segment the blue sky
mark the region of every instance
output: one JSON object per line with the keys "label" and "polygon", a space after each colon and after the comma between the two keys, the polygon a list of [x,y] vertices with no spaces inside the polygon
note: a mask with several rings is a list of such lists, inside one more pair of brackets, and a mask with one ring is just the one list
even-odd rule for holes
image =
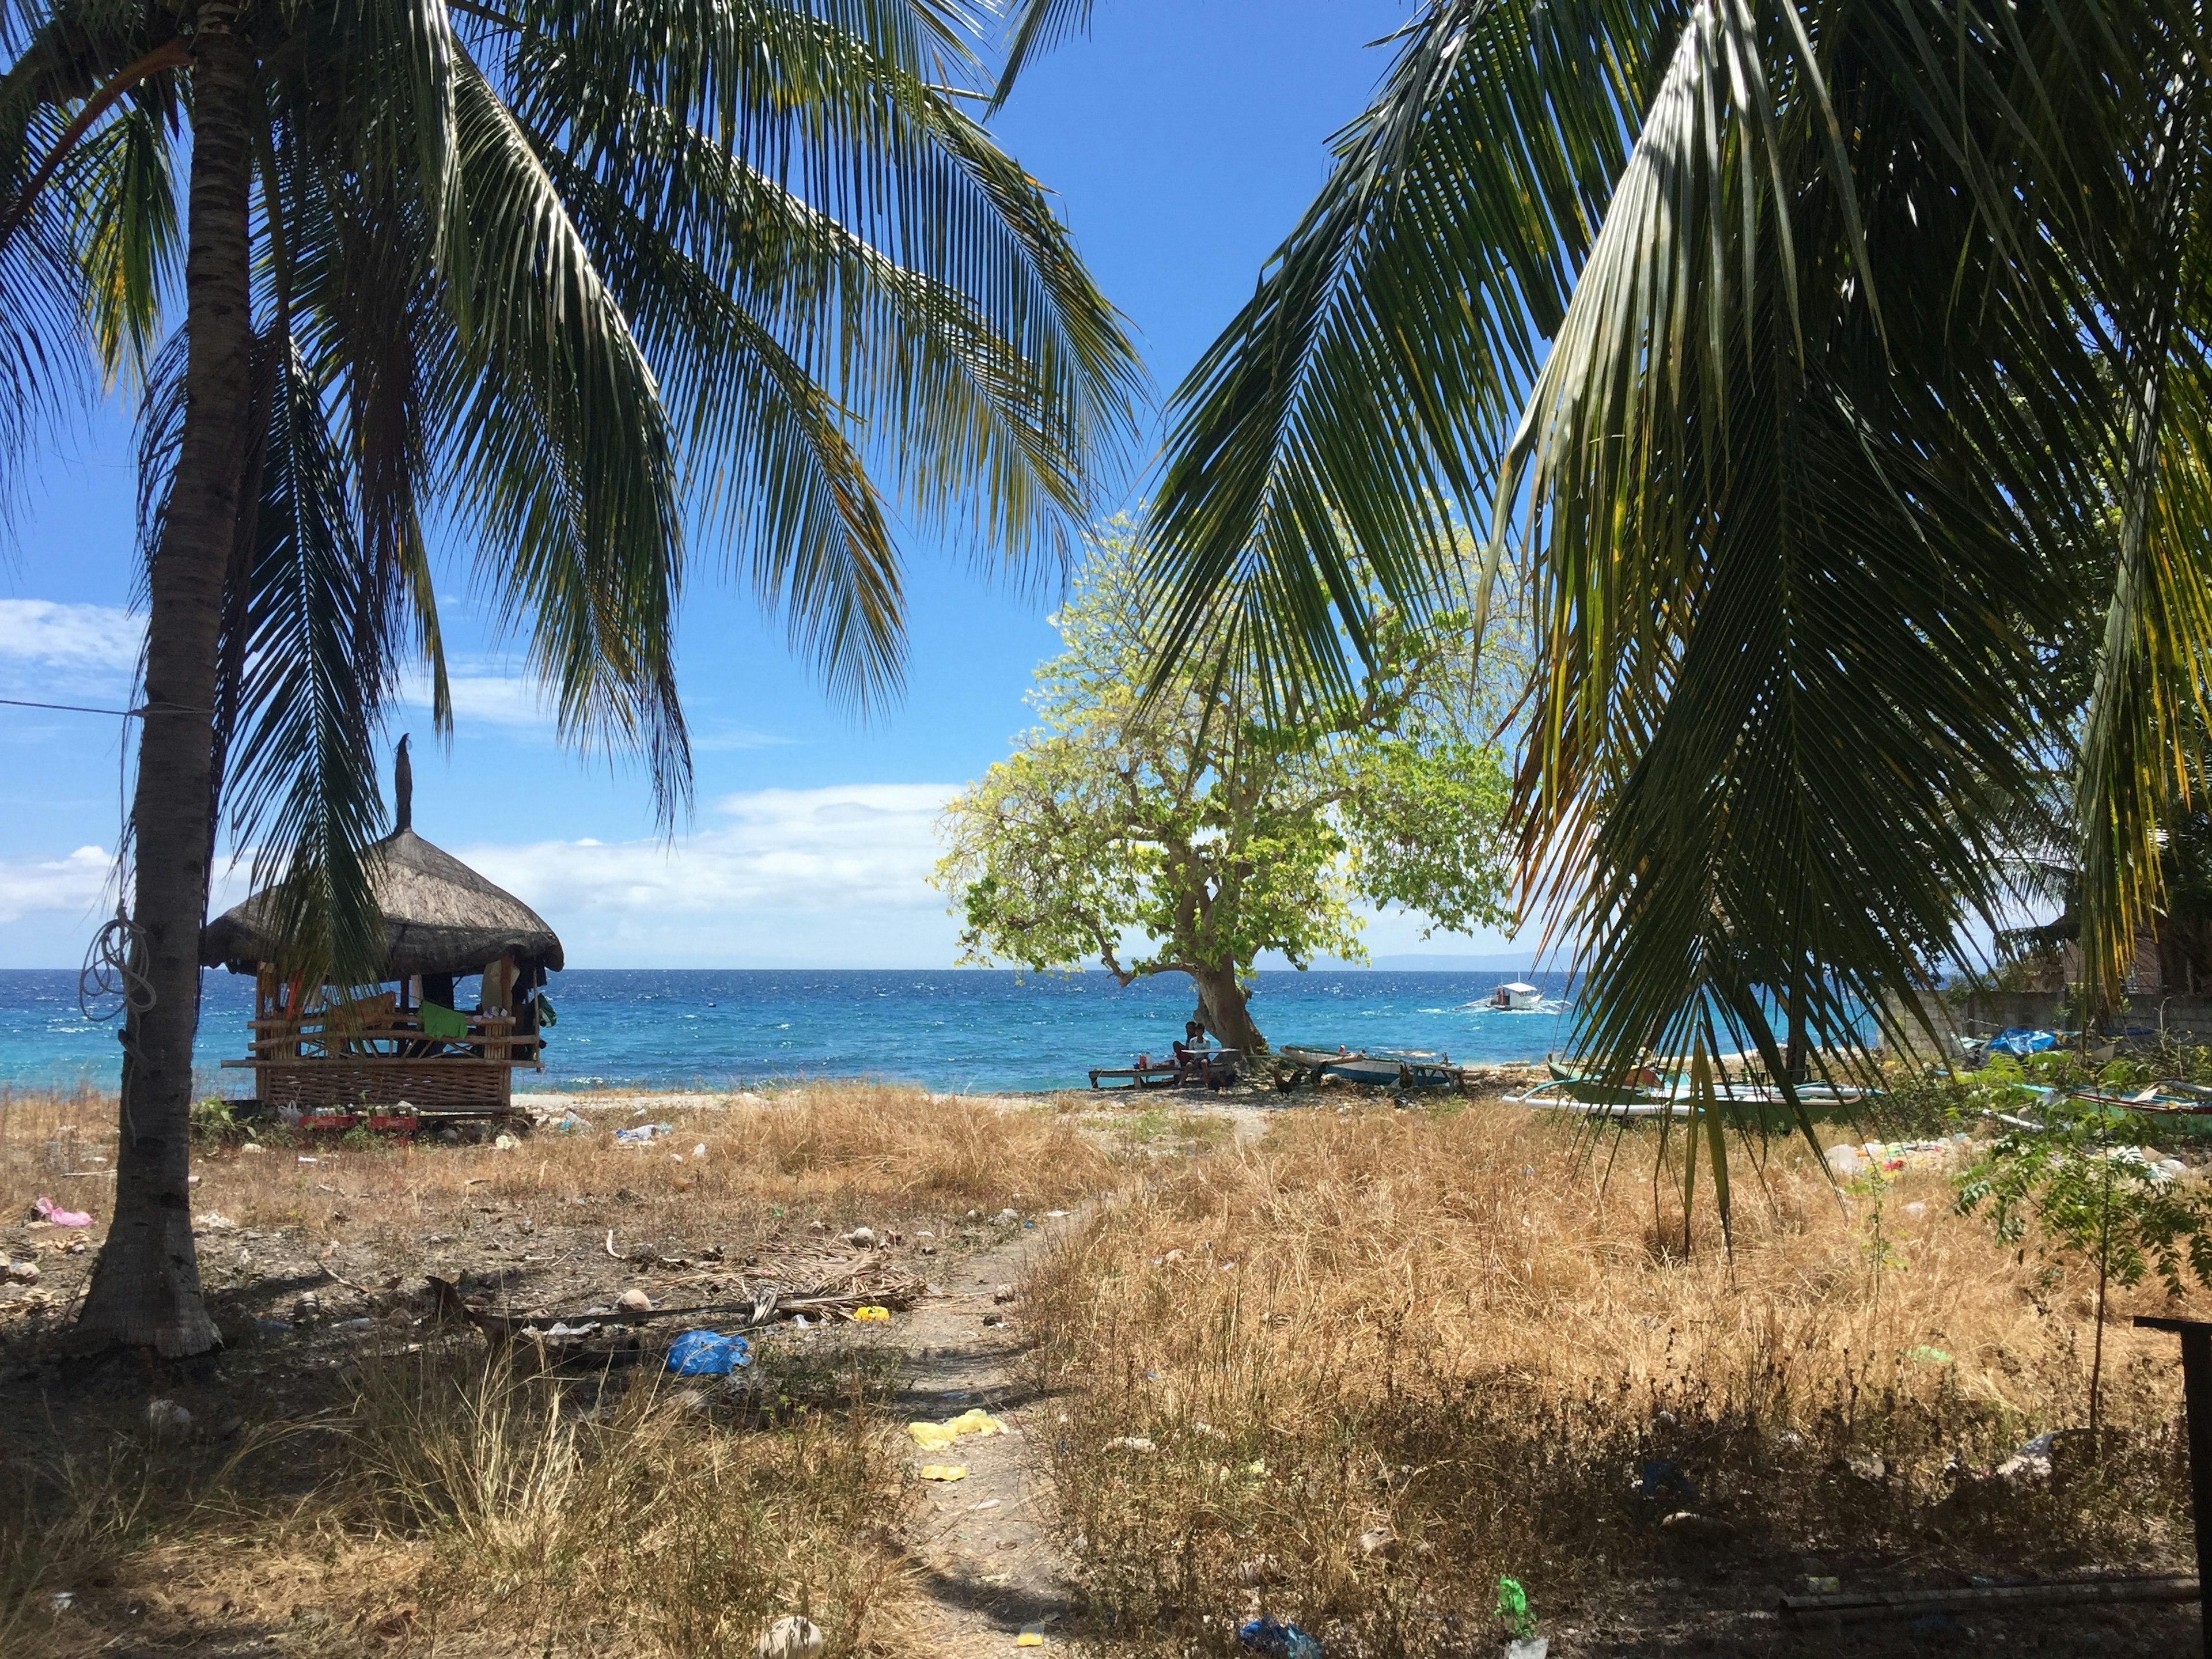
{"label": "blue sky", "polygon": [[[457,681],[459,729],[449,752],[428,742],[428,716],[399,717],[417,736],[416,827],[532,901],[562,933],[573,966],[930,966],[951,960],[954,929],[925,878],[934,854],[929,825],[945,795],[1006,753],[1036,661],[1054,650],[1049,592],[1023,592],[910,538],[911,662],[907,696],[863,726],[830,705],[744,592],[719,580],[716,550],[701,545],[683,619],[680,674],[697,748],[697,811],[671,843],[657,836],[642,778],[561,749],[472,593],[465,549],[442,549],[439,586]],[[996,125],[1003,142],[1060,198],[1095,276],[1132,322],[1164,396],[1249,294],[1258,270],[1326,176],[1326,137],[1364,105],[1386,58],[1366,46],[1404,21],[1406,6],[1388,0],[1106,0],[1095,32],[1037,64]],[[0,573],[0,696],[121,706],[135,640],[129,617],[134,487],[127,409],[117,404],[48,451],[21,507]],[[74,964],[100,914],[101,876],[117,841],[118,721],[0,707],[0,757],[12,811],[0,816],[0,968]],[[1375,951],[1495,951],[1498,939],[1419,940],[1417,923],[1392,916],[1370,929]],[[240,896],[233,875],[216,902]]]}

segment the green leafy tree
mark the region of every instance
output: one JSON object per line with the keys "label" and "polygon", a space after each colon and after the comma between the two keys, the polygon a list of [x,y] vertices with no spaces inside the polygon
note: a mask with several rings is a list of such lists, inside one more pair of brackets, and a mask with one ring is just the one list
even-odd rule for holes
{"label": "green leafy tree", "polygon": [[[1372,665],[1364,570],[1393,611],[1424,616],[1462,604],[1457,526],[1492,526],[1491,560],[1528,584],[1535,662],[1516,808],[1534,891],[1577,938],[1586,976],[1577,1005],[1583,1052],[1616,1066],[1719,1022],[1785,1074],[1768,1007],[1831,1049],[1855,1049],[1864,1010],[1917,1006],[1929,978],[2004,915],[2010,827],[2051,775],[2068,777],[2093,1001],[2117,987],[2161,888],[2155,837],[2169,800],[2191,793],[2183,735],[2212,645],[2212,228],[2203,16],[2195,0],[2025,0],[1996,14],[1861,0],[1422,0],[1398,34],[1371,106],[1338,137],[1329,179],[1176,397],[1146,533],[1167,594],[1164,677],[1227,641],[1285,684],[1338,685]],[[1023,0],[1017,19],[1025,55],[1088,21],[1091,0]],[[2079,718],[2051,648],[2086,631],[2093,665]],[[2111,554],[2085,586],[2080,551],[2103,542]]]}
{"label": "green leafy tree", "polygon": [[362,978],[380,933],[362,860],[384,825],[373,740],[403,665],[424,659],[449,726],[425,521],[474,544],[481,584],[520,635],[567,738],[642,758],[665,814],[689,796],[689,754],[672,652],[689,534],[719,542],[839,693],[863,700],[896,685],[903,614],[894,520],[946,526],[1021,563],[1061,555],[1089,514],[1095,464],[1128,424],[1134,356],[1037,185],[963,107],[981,73],[973,16],[939,0],[647,0],[616,6],[573,0],[0,0],[0,439],[18,452],[80,387],[76,362],[143,387],[147,635],[142,739],[130,829],[135,1000],[126,1022],[115,1216],[80,1320],[87,1338],[191,1354],[216,1340],[199,1295],[186,1170],[198,947],[219,823],[284,881],[295,949],[310,972]]}
{"label": "green leafy tree", "polygon": [[2102,1103],[2059,1097],[2035,1106],[2037,1119],[2019,1118],[1958,1176],[1957,1208],[1969,1217],[1985,1211],[1999,1240],[2015,1245],[2033,1237],[2039,1249],[2054,1259],[2079,1261],[2093,1267],[2098,1279],[2088,1417],[2094,1443],[2100,1425],[2101,1367],[2107,1288],[2112,1281],[2130,1287],[2154,1274],[2174,1297],[2183,1294],[2185,1275],[2212,1286],[2212,1202],[2199,1184],[2184,1180],[2145,1156],[2141,1147],[2150,1129],[2145,1118]]}
{"label": "green leafy tree", "polygon": [[1499,824],[1508,791],[1498,747],[1484,740],[1490,707],[1462,650],[1433,642],[1464,640],[1463,631],[1422,632],[1391,615],[1377,621],[1377,667],[1358,697],[1268,706],[1221,659],[1198,659],[1147,698],[1147,623],[1158,598],[1120,523],[1097,538],[1057,622],[1066,648],[1039,668],[1030,701],[1038,720],[1011,756],[950,805],[940,829],[948,847],[935,878],[957,900],[965,960],[1013,962],[1042,972],[1097,960],[1123,983],[1167,971],[1190,975],[1206,1027],[1228,1046],[1255,1052],[1266,1047],[1248,1009],[1249,972],[1260,952],[1279,950],[1301,968],[1322,953],[1364,960],[1358,902],[1407,906],[1447,930],[1465,931],[1504,920],[1506,880]]}

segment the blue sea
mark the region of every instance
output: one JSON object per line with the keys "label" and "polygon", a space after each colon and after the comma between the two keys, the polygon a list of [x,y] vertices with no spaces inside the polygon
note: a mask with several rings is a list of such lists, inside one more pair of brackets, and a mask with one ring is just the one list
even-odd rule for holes
{"label": "blue sea", "polygon": [[[629,1086],[727,1088],[787,1079],[855,1077],[915,1082],[939,1091],[1003,1091],[1085,1086],[1091,1066],[1127,1066],[1139,1053],[1164,1055],[1195,1006],[1188,980],[1167,975],[1124,988],[1100,972],[1063,976],[988,970],[574,970],[556,975],[546,989],[559,1013],[541,1073],[518,1073],[518,1087],[556,1091]],[[1459,1064],[1538,1060],[1565,1042],[1571,1016],[1472,1009],[1503,979],[1528,978],[1556,1000],[1569,994],[1567,975],[1316,970],[1260,973],[1251,1008],[1271,1043],[1443,1050]],[[0,1085],[117,1087],[119,1060],[113,1026],[90,1023],[80,1013],[73,971],[0,970]],[[222,1060],[243,1054],[252,981],[216,970],[205,975],[198,1062],[206,1088],[247,1093],[250,1073],[217,1069]]]}

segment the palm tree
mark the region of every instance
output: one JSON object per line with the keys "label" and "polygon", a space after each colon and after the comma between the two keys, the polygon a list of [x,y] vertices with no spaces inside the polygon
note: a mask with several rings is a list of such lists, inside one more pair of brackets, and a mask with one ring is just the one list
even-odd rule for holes
{"label": "palm tree", "polygon": [[0,0],[0,368],[17,394],[0,439],[30,436],[87,339],[108,375],[142,380],[148,625],[143,733],[131,821],[136,1000],[126,1022],[116,1215],[80,1322],[87,1339],[186,1355],[213,1346],[191,1240],[186,1146],[198,949],[219,813],[295,896],[301,956],[343,976],[367,958],[376,921],[361,866],[382,819],[371,741],[405,659],[426,656],[449,726],[423,519],[439,513],[465,533],[574,743],[642,755],[665,815],[684,805],[690,763],[671,650],[688,536],[718,538],[837,694],[862,703],[896,689],[902,653],[896,513],[1030,562],[1058,553],[1090,510],[1097,465],[1129,422],[1135,359],[1037,187],[961,107],[978,46],[962,9],[931,0],[649,0],[614,9],[570,0],[202,0],[173,8],[81,0]]}
{"label": "palm tree", "polygon": [[[1855,1051],[1857,1011],[1917,990],[2001,905],[2003,838],[2054,770],[2071,772],[2092,975],[2117,985],[2141,917],[2158,902],[2159,813],[2190,787],[2185,738],[2211,634],[2212,507],[2204,467],[2212,391],[2204,18],[2191,0],[2031,0],[1991,11],[1868,0],[1425,0],[1402,33],[1373,106],[1338,137],[1330,180],[1178,393],[1148,536],[1176,598],[1162,623],[1170,656],[1225,635],[1285,684],[1341,682],[1370,649],[1355,569],[1364,560],[1391,603],[1419,611],[1455,590],[1455,527],[1489,528],[1488,578],[1526,609],[1536,651],[1517,803],[1525,883],[1581,940],[1585,1049],[1620,1065],[1644,1052],[1754,1046],[1778,1075],[1790,1067],[1772,1027]],[[1082,0],[1026,0],[1015,38],[1040,45],[1088,17]],[[2085,626],[2096,665],[2086,708],[2066,695]]]}

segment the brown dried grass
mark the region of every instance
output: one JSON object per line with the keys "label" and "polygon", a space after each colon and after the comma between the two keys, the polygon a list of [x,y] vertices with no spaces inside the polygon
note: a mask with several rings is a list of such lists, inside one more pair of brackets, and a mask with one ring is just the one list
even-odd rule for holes
{"label": "brown dried grass", "polygon": [[[1685,1258],[1676,1172],[1660,1182],[1656,1132],[1597,1144],[1516,1109],[1480,1104],[1456,1113],[1286,1114],[1263,1139],[1188,1164],[1107,1210],[1049,1263],[1036,1298],[1043,1382],[1067,1397],[1055,1471],[1066,1526],[1105,1629],[1162,1651],[1204,1639],[1260,1605],[1239,1565],[1273,1558],[1267,1607],[1325,1636],[1332,1655],[1450,1653],[1487,1632],[1490,1589],[1502,1573],[1522,1578],[1556,1636],[1559,1620],[1598,1617],[1619,1584],[1700,1558],[1815,1552],[2012,1570],[2022,1562],[2184,1565],[2189,1534],[2172,1340],[2126,1330],[2128,1312],[2166,1304],[2161,1292],[2116,1296],[2107,1343],[2104,1457],[2030,1489],[1958,1472],[1996,1464],[2031,1433],[2084,1420],[2091,1285],[1996,1245],[1983,1224],[1954,1215],[1945,1177],[1920,1172],[1841,1200],[1802,1147],[1772,1147],[1760,1188],[1739,1177],[1732,1255],[1705,1197]],[[1656,1522],[1689,1507],[1728,1522],[1730,1541],[1695,1545]],[[1702,1497],[1638,1491],[1644,1466],[1662,1459],[1685,1472]],[[1395,1534],[1398,1562],[1362,1555],[1357,1537],[1374,1527]],[[1881,1480],[1857,1478],[1839,1460],[1872,1451],[1886,1461]],[[1156,1443],[1150,1455],[1113,1443],[1132,1435]]]}
{"label": "brown dried grass", "polygon": [[[880,1357],[826,1340],[765,1356],[744,1391],[699,1401],[657,1373],[605,1383],[512,1375],[486,1358],[472,1332],[448,1338],[423,1328],[419,1352],[333,1361],[328,1348],[271,1349],[226,1363],[224,1382],[108,1372],[86,1388],[24,1392],[0,1413],[0,1653],[72,1656],[119,1644],[149,1650],[233,1653],[262,1643],[318,1654],[746,1656],[770,1617],[804,1611],[823,1627],[833,1655],[915,1652],[912,1572],[892,1534],[908,1493]],[[531,1134],[518,1146],[300,1139],[263,1125],[250,1153],[239,1133],[212,1136],[195,1158],[194,1210],[269,1231],[250,1269],[231,1267],[235,1240],[202,1251],[209,1283],[226,1304],[286,1310],[297,1284],[262,1285],[263,1260],[311,1258],[354,1274],[422,1269],[439,1236],[534,1223],[533,1238],[596,1259],[599,1228],[618,1224],[623,1243],[727,1239],[739,1252],[816,1239],[814,1224],[910,1224],[1072,1200],[1116,1177],[1095,1141],[1055,1115],[890,1088],[818,1086],[762,1105],[654,1103],[641,1119],[621,1097],[580,1101],[590,1133]],[[95,1095],[0,1097],[0,1206],[19,1218],[39,1194],[95,1212],[98,1243],[112,1182],[64,1175],[114,1156],[113,1101]],[[173,1443],[143,1417],[149,1383],[189,1402],[205,1431],[234,1408],[246,1419],[236,1433]],[[612,1129],[634,1121],[672,1121],[676,1133],[641,1151],[615,1145]],[[47,1285],[66,1283],[87,1258],[46,1258]],[[50,1607],[58,1589],[78,1597],[64,1613]]]}
{"label": "brown dried grass", "polygon": [[[816,1620],[835,1655],[910,1651],[912,1575],[890,1534],[909,1499],[901,1450],[880,1407],[885,1378],[859,1366],[784,1371],[759,1381],[787,1404],[765,1430],[746,1400],[700,1392],[649,1372],[596,1382],[522,1375],[472,1348],[450,1346],[364,1361],[329,1407],[254,1425],[221,1449],[171,1441],[125,1416],[78,1432],[72,1449],[35,1468],[11,1458],[21,1505],[0,1528],[0,1652],[66,1659],[113,1649],[234,1654],[269,1644],[311,1652],[514,1656],[551,1651],[742,1659],[772,1619],[795,1611]],[[76,1597],[65,1612],[51,1606],[58,1588]]]}
{"label": "brown dried grass", "polygon": [[[837,1223],[939,1218],[965,1210],[1060,1204],[1109,1182],[1112,1167],[1096,1141],[1064,1116],[977,1098],[933,1097],[918,1089],[854,1085],[798,1090],[763,1104],[726,1103],[711,1096],[675,1109],[661,1096],[640,1116],[621,1095],[579,1097],[573,1103],[592,1126],[587,1133],[537,1132],[514,1150],[370,1137],[297,1136],[270,1123],[204,1141],[196,1156],[195,1210],[221,1213],[248,1227],[356,1228],[354,1236],[402,1247],[467,1201],[547,1202],[569,1206],[569,1221],[619,1220],[626,1228],[703,1231],[765,1224],[797,1211]],[[112,1181],[76,1172],[112,1169],[116,1108],[112,1096],[0,1091],[0,1214],[23,1216],[40,1194],[106,1220]],[[643,1149],[617,1145],[612,1131],[635,1122],[665,1122],[674,1133]]]}

